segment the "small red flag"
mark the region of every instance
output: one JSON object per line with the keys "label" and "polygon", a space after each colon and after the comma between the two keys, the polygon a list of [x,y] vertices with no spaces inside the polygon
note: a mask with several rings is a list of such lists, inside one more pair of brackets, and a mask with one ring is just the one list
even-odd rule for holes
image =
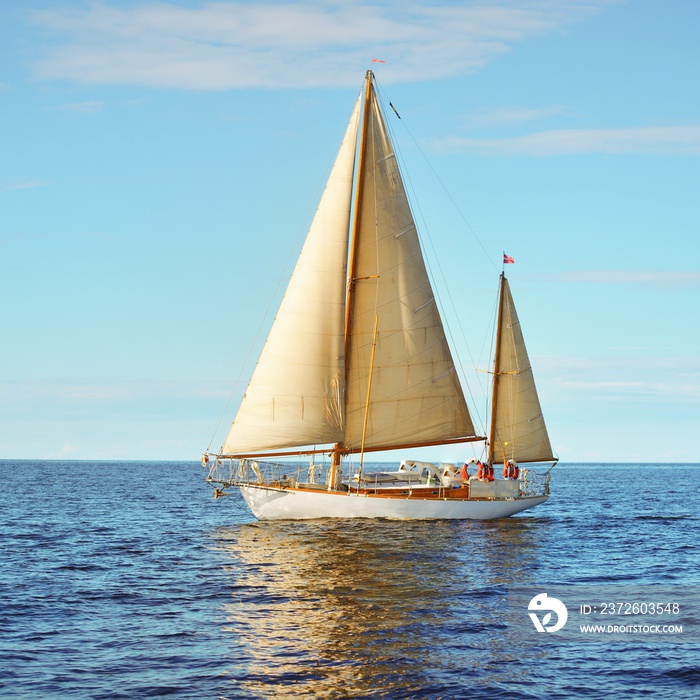
{"label": "small red flag", "polygon": [[509,256],[504,253],[503,258],[503,264],[513,264],[515,259]]}
{"label": "small red flag", "polygon": [[385,62],[387,61],[376,58],[373,58],[372,61],[374,63],[387,63]]}

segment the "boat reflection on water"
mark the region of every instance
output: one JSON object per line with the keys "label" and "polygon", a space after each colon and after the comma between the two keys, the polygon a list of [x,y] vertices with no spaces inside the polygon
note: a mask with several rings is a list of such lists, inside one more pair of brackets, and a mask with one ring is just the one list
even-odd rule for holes
{"label": "boat reflection on water", "polygon": [[532,577],[537,567],[539,518],[520,518],[483,522],[459,521],[395,521],[327,520],[308,522],[264,522],[220,528],[214,532],[215,546],[230,556],[230,601],[223,606],[227,621],[226,631],[231,635],[232,693],[248,693],[252,697],[395,697],[428,695],[473,683],[482,686],[512,680],[526,672],[525,666],[504,643],[506,587]]}

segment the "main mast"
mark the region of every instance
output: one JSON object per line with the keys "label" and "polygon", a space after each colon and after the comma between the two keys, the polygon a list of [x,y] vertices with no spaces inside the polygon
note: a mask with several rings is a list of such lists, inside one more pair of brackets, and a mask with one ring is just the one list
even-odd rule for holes
{"label": "main mast", "polygon": [[[365,80],[365,92],[360,131],[360,141],[358,159],[356,171],[354,211],[350,243],[346,297],[344,332],[345,384],[347,388],[348,361],[350,338],[349,332],[351,319],[353,301],[358,233],[362,200],[364,169],[369,118],[369,109],[373,75],[372,70],[367,70]],[[336,473],[344,447],[342,443],[335,443],[332,455],[330,484],[334,484]]]}

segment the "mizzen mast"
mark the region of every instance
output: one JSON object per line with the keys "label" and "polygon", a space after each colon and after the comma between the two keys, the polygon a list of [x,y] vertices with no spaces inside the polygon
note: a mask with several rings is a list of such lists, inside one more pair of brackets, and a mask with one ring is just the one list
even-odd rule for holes
{"label": "mizzen mast", "polygon": [[490,426],[488,448],[488,456],[487,463],[492,466],[494,463],[494,451],[496,432],[496,418],[497,414],[501,348],[502,336],[502,327],[505,284],[505,274],[501,273],[500,281],[499,300],[497,320],[497,327],[494,361],[493,382]]}

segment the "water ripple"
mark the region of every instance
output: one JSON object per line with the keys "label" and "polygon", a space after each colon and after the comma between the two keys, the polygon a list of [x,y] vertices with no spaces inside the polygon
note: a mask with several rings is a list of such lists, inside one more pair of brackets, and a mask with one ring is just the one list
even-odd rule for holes
{"label": "water ripple", "polygon": [[614,466],[564,465],[554,470],[554,497],[543,507],[508,520],[484,522],[319,521],[296,523],[256,523],[236,497],[212,501],[197,464],[144,463],[1,462],[0,522],[4,551],[0,563],[0,696],[11,698],[260,698],[521,699],[639,697],[694,699],[700,676],[697,644],[621,642],[531,646],[526,651],[510,645],[504,608],[511,586],[584,583],[698,585],[700,576],[694,524],[698,517],[698,469],[691,466],[635,465],[641,485],[667,470],[669,488],[649,494],[627,479],[610,479]]}

